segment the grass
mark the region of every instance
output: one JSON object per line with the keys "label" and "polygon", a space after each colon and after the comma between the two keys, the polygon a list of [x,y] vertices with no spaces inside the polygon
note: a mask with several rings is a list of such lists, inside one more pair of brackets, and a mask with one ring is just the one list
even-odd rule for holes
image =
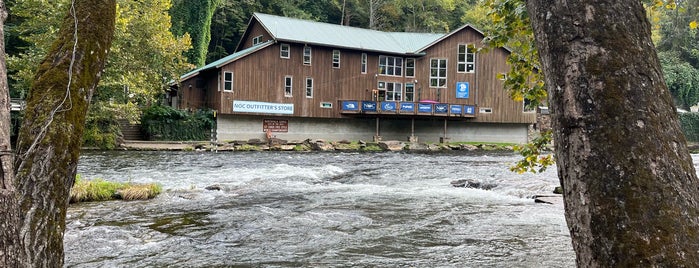
{"label": "grass", "polygon": [[123,183],[106,181],[102,179],[84,180],[78,176],[70,192],[70,203],[114,200],[118,199],[127,200],[141,200],[150,199],[155,197],[162,192],[161,186],[155,183],[145,184]]}

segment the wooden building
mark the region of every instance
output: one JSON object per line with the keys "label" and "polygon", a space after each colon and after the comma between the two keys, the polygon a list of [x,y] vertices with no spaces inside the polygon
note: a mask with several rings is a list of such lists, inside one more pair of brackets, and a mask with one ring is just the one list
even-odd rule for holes
{"label": "wooden building", "polygon": [[175,86],[169,101],[173,106],[184,109],[210,108],[218,111],[217,132],[219,140],[240,140],[264,137],[268,129],[278,138],[290,140],[320,139],[333,140],[419,140],[423,142],[452,141],[526,142],[528,126],[536,121],[534,110],[527,110],[521,101],[513,101],[503,88],[502,79],[509,68],[505,61],[509,51],[505,49],[480,50],[484,35],[468,24],[447,34],[385,32],[255,13],[235,53],[183,75],[179,84]]}

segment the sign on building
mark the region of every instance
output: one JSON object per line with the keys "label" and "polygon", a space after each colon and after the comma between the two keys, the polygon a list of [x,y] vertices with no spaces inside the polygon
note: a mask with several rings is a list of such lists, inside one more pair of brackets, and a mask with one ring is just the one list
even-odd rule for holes
{"label": "sign on building", "polygon": [[284,133],[288,132],[288,120],[267,119],[263,119],[263,132],[267,132],[268,130],[271,132],[284,132]]}
{"label": "sign on building", "polygon": [[456,98],[460,98],[465,99],[469,98],[469,83],[467,82],[456,82]]}
{"label": "sign on building", "polygon": [[257,113],[276,114],[294,114],[294,104],[278,103],[259,102],[253,101],[249,101],[233,100],[233,112]]}

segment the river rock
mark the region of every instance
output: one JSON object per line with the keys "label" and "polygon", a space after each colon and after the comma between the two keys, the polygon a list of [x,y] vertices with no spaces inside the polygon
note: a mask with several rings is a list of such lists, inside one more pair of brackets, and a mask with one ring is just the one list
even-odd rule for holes
{"label": "river rock", "polygon": [[311,142],[311,147],[313,150],[322,151],[332,151],[335,149],[333,145],[325,142],[321,140],[317,140],[319,141]]}
{"label": "river rock", "polygon": [[222,190],[222,187],[220,185],[216,184],[215,185],[211,185],[204,188],[207,190],[214,191],[218,191]]}
{"label": "river rock", "polygon": [[535,203],[539,203],[564,206],[563,205],[563,199],[562,195],[555,194],[551,195],[535,195],[531,198],[533,198]]}
{"label": "river rock", "polygon": [[402,151],[405,146],[403,142],[397,141],[380,141],[378,144],[378,146],[384,150],[389,151]]}
{"label": "river rock", "polygon": [[486,182],[482,182],[470,179],[462,179],[460,180],[456,180],[451,182],[451,185],[455,187],[460,187],[478,189],[486,190],[490,190],[498,186],[497,185],[497,184]]}
{"label": "river rock", "polygon": [[478,150],[478,147],[470,144],[462,144],[460,145],[461,149],[461,150],[472,151]]}
{"label": "river rock", "polygon": [[420,151],[424,151],[429,149],[427,145],[428,144],[420,143],[407,143],[406,148],[408,150]]}

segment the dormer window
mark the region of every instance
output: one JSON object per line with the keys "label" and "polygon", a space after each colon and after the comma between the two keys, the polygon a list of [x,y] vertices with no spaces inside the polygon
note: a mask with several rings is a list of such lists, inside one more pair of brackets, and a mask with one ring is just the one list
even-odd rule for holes
{"label": "dormer window", "polygon": [[262,37],[264,36],[260,35],[258,36],[253,38],[252,41],[252,45],[254,46],[262,42]]}

